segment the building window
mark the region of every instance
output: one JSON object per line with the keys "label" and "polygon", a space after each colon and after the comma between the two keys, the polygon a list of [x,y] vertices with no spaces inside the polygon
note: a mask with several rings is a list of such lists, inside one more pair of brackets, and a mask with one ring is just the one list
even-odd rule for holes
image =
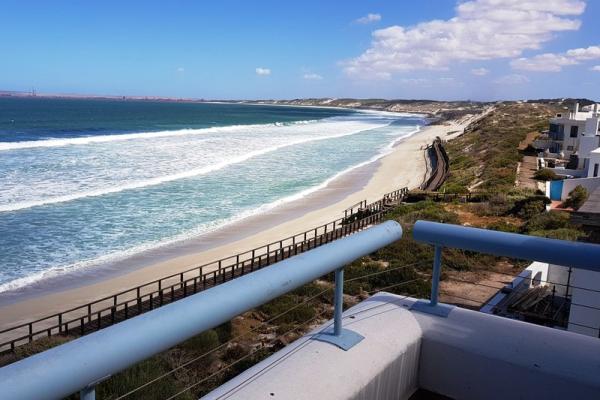
{"label": "building window", "polygon": [[567,146],[567,150],[570,151],[572,151],[574,147],[572,146]]}
{"label": "building window", "polygon": [[554,140],[563,140],[564,136],[564,125],[554,124],[555,123],[550,123],[549,128],[549,136]]}
{"label": "building window", "polygon": [[596,163],[595,162],[594,167],[593,177],[598,177],[599,168],[600,164]]}
{"label": "building window", "polygon": [[572,138],[576,138],[578,135],[578,126],[571,126],[570,131],[570,137]]}

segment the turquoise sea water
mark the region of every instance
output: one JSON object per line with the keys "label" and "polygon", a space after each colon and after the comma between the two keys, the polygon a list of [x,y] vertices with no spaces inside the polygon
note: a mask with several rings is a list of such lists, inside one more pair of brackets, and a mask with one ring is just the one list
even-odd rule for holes
{"label": "turquoise sea water", "polygon": [[194,237],[220,226],[306,195],[348,170],[372,161],[389,151],[394,142],[414,132],[424,121],[414,116],[329,109],[222,104],[206,104],[93,100],[17,99],[0,98],[0,275],[0,292],[19,288],[46,278],[111,261],[117,261],[147,250]]}

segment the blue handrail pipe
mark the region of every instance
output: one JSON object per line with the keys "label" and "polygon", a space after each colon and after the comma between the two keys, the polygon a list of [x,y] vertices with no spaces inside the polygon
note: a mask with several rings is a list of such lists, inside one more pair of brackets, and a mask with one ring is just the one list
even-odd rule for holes
{"label": "blue handrail pipe", "polygon": [[531,261],[538,261],[558,265],[593,271],[600,271],[600,245],[544,238],[519,234],[502,232],[456,225],[424,221],[416,221],[413,230],[413,238],[417,241],[434,245],[434,258],[432,274],[432,285],[430,301],[426,302],[420,301],[414,304],[412,309],[446,317],[453,307],[438,303],[439,287],[441,272],[442,251],[444,247],[454,248]]}

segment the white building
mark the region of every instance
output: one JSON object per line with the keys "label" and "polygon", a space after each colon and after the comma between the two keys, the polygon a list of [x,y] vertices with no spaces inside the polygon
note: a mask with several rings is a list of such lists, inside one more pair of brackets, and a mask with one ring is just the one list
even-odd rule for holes
{"label": "white building", "polygon": [[570,192],[578,185],[585,187],[590,193],[600,186],[600,109],[598,104],[587,106],[580,110],[577,103],[573,110],[565,115],[559,114],[550,120],[548,133],[544,135],[534,142],[534,146],[544,153],[540,155],[542,167],[553,163],[554,167],[550,168],[556,173],[571,179],[556,181],[549,183],[547,192],[552,200],[565,200]]}
{"label": "white building", "polygon": [[550,153],[558,154],[565,159],[573,160],[575,169],[583,169],[588,166],[584,162],[585,159],[589,158],[589,153],[600,146],[600,140],[599,125],[600,115],[598,111],[598,104],[585,107],[580,111],[579,104],[576,104],[573,111],[566,115],[560,114],[550,120],[548,133],[549,143],[548,149]]}

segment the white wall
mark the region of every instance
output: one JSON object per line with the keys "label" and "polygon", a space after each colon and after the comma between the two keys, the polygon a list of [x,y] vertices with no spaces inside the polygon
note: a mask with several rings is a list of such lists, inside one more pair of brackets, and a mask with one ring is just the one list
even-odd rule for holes
{"label": "white wall", "polygon": [[578,168],[583,169],[584,167],[584,163],[585,159],[589,159],[593,150],[597,149],[600,145],[600,140],[599,142],[600,137],[596,135],[585,135],[580,138],[579,148],[578,152],[579,160]]}
{"label": "white wall", "polygon": [[[595,163],[600,165],[600,153],[592,151],[589,155],[589,162],[587,171],[587,177],[589,178],[593,177],[594,171],[594,167]],[[599,174],[600,172],[600,167],[599,169]]]}
{"label": "white wall", "polygon": [[572,275],[572,298],[569,319],[568,330],[597,338],[600,337],[600,272],[596,272],[578,269],[574,269]]}
{"label": "white wall", "polygon": [[564,297],[572,292],[572,289],[566,287],[569,282],[569,267],[562,266],[551,264],[548,267],[548,272],[547,276],[548,284],[555,287],[555,294],[560,297]]}
{"label": "white wall", "polygon": [[561,167],[558,167],[554,168],[547,168],[553,171],[557,174],[563,176],[571,176],[579,178],[580,177],[585,177],[586,175],[586,171],[575,169],[568,169]]}
{"label": "white wall", "polygon": [[587,119],[585,125],[585,134],[588,135],[596,135],[598,134],[598,130],[600,117],[599,116],[595,116]]}

